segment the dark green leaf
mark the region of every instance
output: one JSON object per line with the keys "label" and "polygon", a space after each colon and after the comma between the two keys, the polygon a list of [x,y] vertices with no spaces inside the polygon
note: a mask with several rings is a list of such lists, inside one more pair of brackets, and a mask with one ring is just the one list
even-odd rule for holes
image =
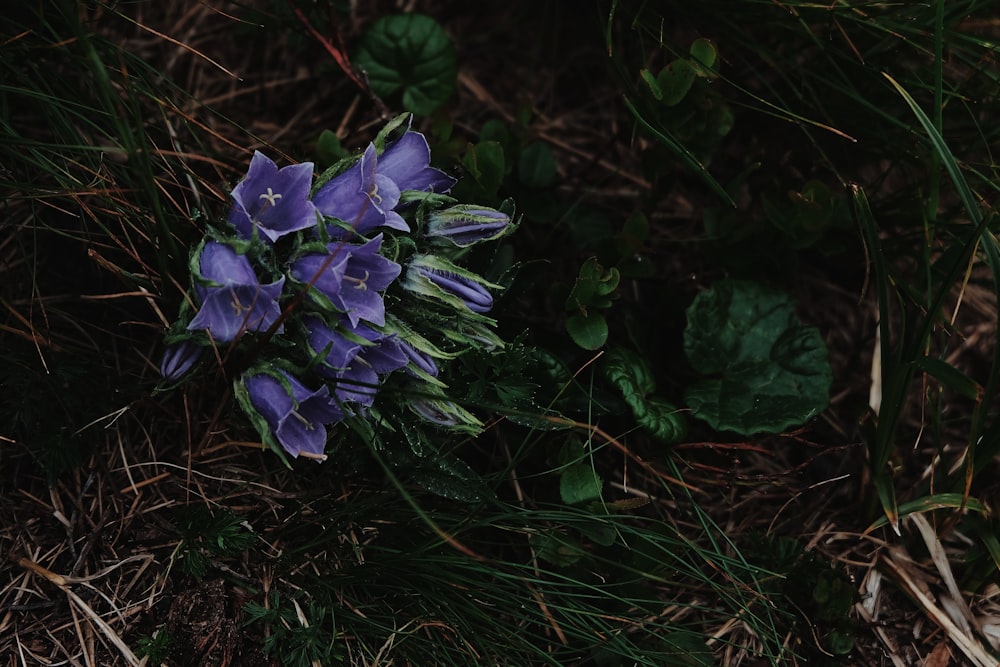
{"label": "dark green leaf", "polygon": [[663,68],[657,77],[657,83],[662,92],[662,101],[667,106],[675,106],[681,102],[689,92],[696,77],[696,69],[689,60],[676,60]]}
{"label": "dark green leaf", "polygon": [[518,161],[518,172],[520,181],[523,185],[534,188],[545,188],[552,184],[556,176],[556,161],[551,149],[547,144],[540,142],[533,142],[524,148]]}
{"label": "dark green leaf", "polygon": [[429,115],[446,102],[454,91],[457,80],[457,61],[453,43],[441,26],[430,17],[418,14],[406,14],[385,17],[375,22],[364,35],[354,62],[364,74],[376,95],[386,98],[401,92],[403,108],[419,115]]}
{"label": "dark green leaf", "polygon": [[500,143],[496,141],[481,141],[476,144],[470,144],[461,161],[467,172],[479,187],[484,197],[491,199],[495,197],[504,177],[505,165],[504,151]]}
{"label": "dark green leaf", "polygon": [[600,313],[591,312],[587,313],[573,313],[566,319],[566,329],[576,344],[585,349],[592,350],[597,350],[605,344],[609,332],[606,320]]}
{"label": "dark green leaf", "polygon": [[684,396],[694,415],[720,430],[730,430],[747,435],[759,432],[777,432],[813,417],[826,407],[832,378],[826,347],[817,329],[800,324],[794,314],[794,303],[789,296],[750,282],[726,280],[698,296],[689,308],[684,346],[686,355],[694,368],[707,377],[689,387]]}
{"label": "dark green leaf", "polygon": [[650,396],[643,403],[641,412],[633,407],[638,423],[654,437],[669,444],[676,443],[682,440],[687,432],[687,426],[682,413],[677,407],[658,396]]}
{"label": "dark green leaf", "polygon": [[710,70],[715,67],[718,54],[716,46],[710,39],[705,38],[701,38],[694,41],[689,50],[691,58],[699,67],[699,74],[705,76],[710,75]]}
{"label": "dark green leaf", "polygon": [[602,486],[602,482],[589,462],[585,461],[566,467],[563,471],[560,478],[560,494],[563,502],[569,505],[579,504],[600,499]]}

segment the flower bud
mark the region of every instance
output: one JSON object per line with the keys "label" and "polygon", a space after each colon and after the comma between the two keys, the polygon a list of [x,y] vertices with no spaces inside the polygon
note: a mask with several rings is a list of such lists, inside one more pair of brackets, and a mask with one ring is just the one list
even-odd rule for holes
{"label": "flower bud", "polygon": [[197,363],[201,355],[201,347],[190,341],[186,340],[166,346],[160,365],[160,372],[162,377],[169,382],[176,382],[182,379]]}
{"label": "flower bud", "polygon": [[464,248],[479,242],[498,239],[508,231],[510,223],[509,215],[496,210],[476,205],[457,205],[430,214],[426,234],[435,240],[442,239]]}
{"label": "flower bud", "polygon": [[448,304],[457,309],[471,311],[478,314],[486,313],[492,308],[493,299],[487,287],[499,287],[489,283],[476,274],[461,268],[439,257],[431,255],[416,255],[410,260],[403,287],[417,294]]}

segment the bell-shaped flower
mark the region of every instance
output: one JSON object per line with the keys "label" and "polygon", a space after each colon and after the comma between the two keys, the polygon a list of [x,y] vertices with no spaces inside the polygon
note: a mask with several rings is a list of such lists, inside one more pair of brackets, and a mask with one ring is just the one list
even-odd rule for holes
{"label": "bell-shaped flower", "polygon": [[380,326],[385,323],[385,311],[382,293],[401,273],[401,266],[379,254],[383,237],[379,235],[362,245],[355,245],[336,242],[327,245],[328,254],[309,253],[295,260],[291,267],[291,275],[295,280],[310,284],[349,318],[352,326],[357,326],[361,319]]}
{"label": "bell-shaped flower", "polygon": [[442,240],[460,247],[467,247],[480,242],[498,239],[510,230],[510,219],[507,214],[487,207],[463,204],[432,212],[428,217],[426,235],[434,240]]}
{"label": "bell-shaped flower", "polygon": [[286,234],[316,226],[318,219],[315,205],[309,199],[313,169],[313,163],[304,163],[278,168],[275,163],[259,151],[255,151],[247,175],[234,189],[231,194],[234,203],[229,213],[228,220],[236,229],[239,236],[248,240],[252,238],[255,231],[270,244]]}
{"label": "bell-shaped flower", "polygon": [[207,241],[199,254],[197,273],[206,284],[198,283],[194,288],[202,306],[187,327],[188,330],[207,330],[216,342],[230,342],[243,332],[267,330],[280,318],[280,309],[278,304],[285,278],[269,284],[261,284],[246,256],[238,254],[228,245],[214,241]]}
{"label": "bell-shaped flower", "polygon": [[[400,190],[392,179],[377,172],[378,156],[374,144],[369,145],[359,160],[352,167],[323,184],[311,200],[322,215],[339,219],[350,226],[351,230],[362,235],[375,228],[384,226],[403,231],[409,231],[409,227],[400,215],[393,210],[399,202]],[[333,226],[329,232],[337,238],[347,235]]]}
{"label": "bell-shaped flower", "polygon": [[388,145],[378,160],[378,173],[391,179],[400,191],[412,190],[433,192],[438,194],[447,192],[456,184],[456,180],[444,172],[430,166],[430,150],[424,134],[408,130],[400,138]]}
{"label": "bell-shaped flower", "polygon": [[202,347],[188,340],[178,342],[168,345],[163,354],[160,366],[160,375],[169,382],[176,382],[180,380],[192,370],[199,360],[202,352]]}
{"label": "bell-shaped flower", "polygon": [[494,299],[486,287],[499,288],[476,274],[468,271],[442,258],[432,255],[415,255],[408,264],[407,274],[403,283],[404,288],[419,295],[443,302],[455,308],[481,314],[490,311]]}
{"label": "bell-shaped flower", "polygon": [[408,360],[394,336],[384,334],[364,325],[353,326],[347,321],[341,322],[339,329],[331,329],[317,317],[306,317],[303,322],[308,331],[308,344],[314,354],[321,355],[320,363],[317,367],[318,373],[334,381],[334,391],[338,399],[345,403],[352,402],[367,406],[371,405],[376,394],[380,378],[406,365]]}
{"label": "bell-shaped flower", "polygon": [[312,391],[295,377],[283,371],[278,371],[279,376],[266,372],[250,373],[242,377],[241,381],[253,410],[265,421],[269,433],[283,449],[294,457],[302,456],[323,460],[327,436],[326,426],[339,421],[343,418],[343,413],[332,398],[326,385]]}

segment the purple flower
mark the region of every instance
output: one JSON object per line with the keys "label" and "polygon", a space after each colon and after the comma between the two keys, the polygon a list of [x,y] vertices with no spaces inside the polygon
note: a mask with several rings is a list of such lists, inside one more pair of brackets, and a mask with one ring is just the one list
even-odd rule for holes
{"label": "purple flower", "polygon": [[477,313],[486,313],[492,308],[493,299],[481,278],[452,264],[444,259],[430,255],[415,255],[409,263],[405,281],[403,287],[418,294],[438,300],[460,309],[464,308]]}
{"label": "purple flower", "polygon": [[326,245],[330,254],[305,254],[292,264],[291,275],[300,282],[313,284],[313,288],[325,295],[335,307],[347,314],[352,326],[357,326],[360,320],[364,320],[380,326],[385,323],[385,309],[381,292],[387,288],[401,273],[401,266],[379,254],[383,237],[379,235],[362,245],[353,245],[337,242]]}
{"label": "purple flower", "polygon": [[[456,180],[442,171],[429,166],[430,151],[425,137],[418,132],[408,131],[392,143],[379,155],[374,145],[370,143],[357,163],[322,186],[313,197],[313,202],[321,214],[347,222],[355,233],[363,234],[382,225],[402,231],[409,231],[408,225],[395,210],[399,205],[401,191],[408,190],[445,192],[455,185]],[[344,235],[334,228],[330,231],[339,237]]]}
{"label": "purple flower", "polygon": [[198,260],[200,276],[211,285],[196,284],[196,292],[202,305],[187,330],[207,330],[216,342],[229,342],[245,331],[266,330],[278,320],[280,313],[278,302],[284,282],[284,278],[266,285],[260,283],[246,256],[237,254],[230,246],[210,240],[203,247]]}
{"label": "purple flower", "polygon": [[405,366],[408,360],[394,336],[384,334],[364,325],[352,326],[347,322],[340,323],[350,338],[331,328],[315,317],[309,317],[303,321],[309,332],[308,343],[314,353],[324,355],[316,371],[335,381],[335,393],[340,401],[357,403],[368,406],[372,404],[380,377]]}
{"label": "purple flower", "polygon": [[424,134],[408,130],[400,138],[389,145],[379,158],[378,172],[392,180],[400,191],[411,190],[444,193],[451,189],[457,181],[446,173],[430,166],[430,150]]}
{"label": "purple flower", "polygon": [[[361,234],[381,226],[385,226],[403,231],[409,231],[409,227],[400,215],[393,210],[399,202],[400,190],[392,179],[377,172],[378,155],[373,144],[369,144],[359,161],[346,171],[333,178],[317,191],[312,200],[321,214],[341,220],[349,224],[354,232]],[[330,231],[336,233],[336,227]]]}
{"label": "purple flower", "polygon": [[322,386],[313,392],[296,378],[281,371],[282,380],[268,373],[257,373],[243,376],[242,381],[252,406],[257,413],[264,418],[270,431],[284,449],[295,458],[301,454],[310,458],[325,459],[324,452],[327,436],[326,425],[342,420],[343,414],[329,395],[328,387]]}
{"label": "purple flower", "polygon": [[456,205],[430,214],[427,227],[426,235],[435,239],[442,239],[450,242],[459,247],[467,247],[479,242],[497,239],[509,230],[510,219],[508,215],[494,209],[473,205]]}
{"label": "purple flower", "polygon": [[252,239],[255,227],[268,242],[272,243],[282,236],[300,230],[315,226],[317,222],[316,206],[308,199],[314,164],[306,163],[292,165],[279,169],[275,163],[259,151],[255,151],[247,175],[231,192],[234,203],[228,218],[243,239]]}
{"label": "purple flower", "polygon": [[163,354],[160,367],[161,376],[167,381],[176,382],[183,378],[195,365],[198,361],[202,351],[201,347],[189,340],[185,340],[174,344],[168,345]]}

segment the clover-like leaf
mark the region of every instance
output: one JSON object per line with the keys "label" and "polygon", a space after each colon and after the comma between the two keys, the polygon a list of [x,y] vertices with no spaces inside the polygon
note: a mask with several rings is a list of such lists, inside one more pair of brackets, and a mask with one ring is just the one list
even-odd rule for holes
{"label": "clover-like leaf", "polygon": [[446,102],[455,89],[457,78],[457,60],[454,45],[442,27],[433,19],[424,15],[412,13],[385,17],[376,21],[364,35],[354,61],[366,76],[373,91],[380,97],[388,97],[401,92],[403,108],[418,115],[429,115]]}
{"label": "clover-like leaf", "polygon": [[801,324],[794,314],[794,301],[787,295],[751,282],[725,280],[698,296],[687,311],[688,321],[683,345],[690,364],[706,377],[689,387],[684,396],[694,415],[720,430],[730,430],[746,435],[761,432],[778,432],[790,426],[801,424],[827,407],[832,376],[827,350],[818,330]]}

